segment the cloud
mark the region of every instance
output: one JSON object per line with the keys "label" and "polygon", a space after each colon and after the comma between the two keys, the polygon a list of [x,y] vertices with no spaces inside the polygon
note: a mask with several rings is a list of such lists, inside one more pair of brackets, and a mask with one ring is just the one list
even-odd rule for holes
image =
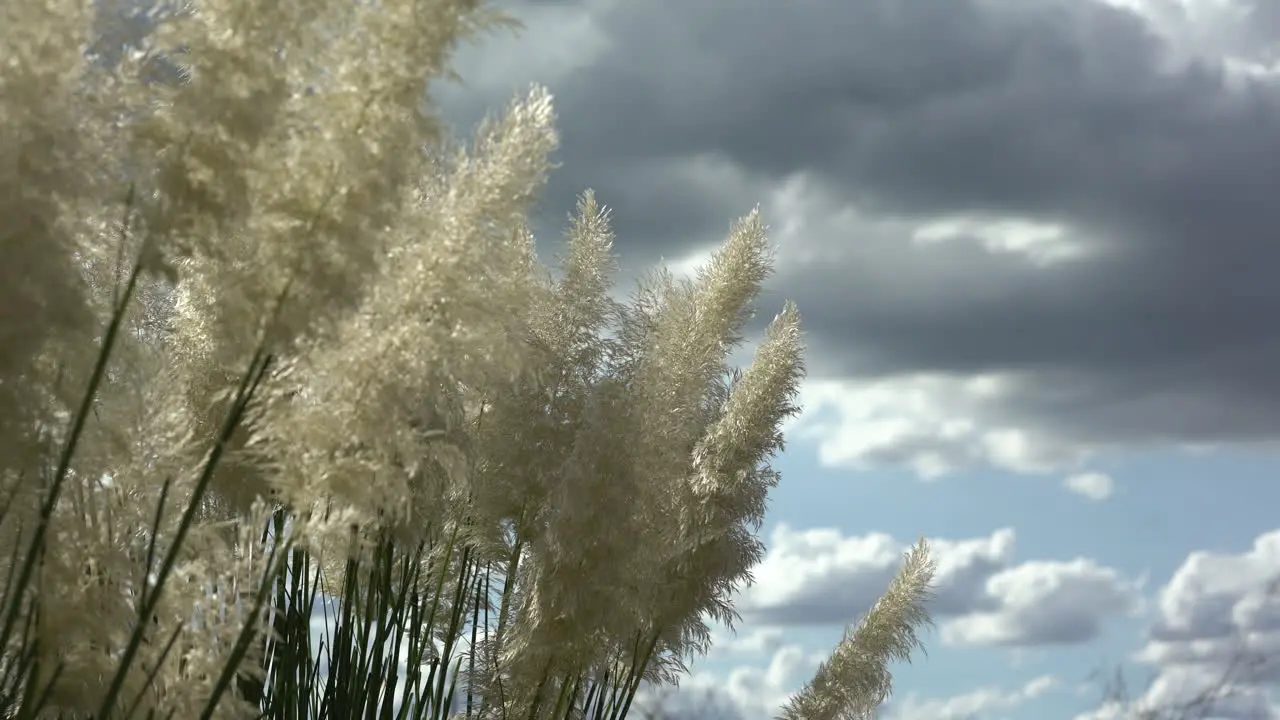
{"label": "cloud", "polygon": [[1029,378],[994,373],[961,377],[933,374],[902,375],[871,381],[810,381],[801,389],[802,415],[787,428],[791,437],[816,443],[820,461],[826,466],[859,469],[902,465],[929,479],[975,466],[991,466],[1022,473],[1046,473],[1059,468],[1077,465],[1088,457],[1087,451],[1050,432],[1013,424],[1016,419],[1002,415],[999,400],[1017,392],[1016,387],[1031,383]]}
{"label": "cloud", "polygon": [[1134,658],[1156,669],[1153,683],[1129,705],[1114,701],[1076,720],[1107,720],[1124,717],[1135,708],[1171,712],[1198,702],[1197,716],[1243,720],[1269,720],[1280,717],[1280,708],[1272,702],[1271,694],[1280,684],[1280,595],[1276,583],[1280,576],[1280,529],[1257,536],[1251,548],[1238,554],[1201,551],[1190,553],[1158,595],[1155,618],[1145,645]]}
{"label": "cloud", "polygon": [[1108,617],[1135,614],[1141,609],[1140,594],[1135,583],[1126,580],[1114,569],[1099,566],[1094,560],[1079,558],[1068,562],[1048,561],[1032,561],[1005,570],[991,577],[986,584],[986,593],[997,601],[997,608],[988,612],[975,612],[948,621],[941,629],[944,642],[957,645],[1023,646],[1076,644],[1092,640],[1100,634],[1103,620]]}
{"label": "cloud", "polygon": [[[929,611],[941,621],[942,641],[956,645],[1032,646],[1081,643],[1095,638],[1107,617],[1135,613],[1140,606],[1137,585],[1091,560],[1013,562],[1015,531],[1005,528],[983,538],[960,540],[930,539],[931,553],[937,563],[936,592]],[[856,620],[881,596],[896,571],[908,545],[882,533],[848,537],[833,529],[797,530],[781,523],[772,533],[767,554],[755,571],[756,583],[744,591],[737,608],[753,626],[843,625]]]}
{"label": "cloud", "polygon": [[1201,717],[1216,720],[1274,720],[1280,717],[1280,707],[1274,704],[1265,688],[1246,684],[1222,684],[1220,675],[1194,668],[1176,668],[1160,674],[1144,694],[1132,700],[1109,700],[1093,710],[1076,715],[1075,720],[1129,720],[1136,717],[1164,718]]}
{"label": "cloud", "polygon": [[[806,218],[776,231],[784,248],[801,247],[784,253],[774,293],[795,296],[805,316],[812,371],[803,393],[804,414],[788,427],[792,436],[815,446],[824,465],[854,468],[907,467],[928,478],[974,467],[992,467],[1022,473],[1074,472],[1091,457],[1110,450],[1274,439],[1271,401],[1265,384],[1227,388],[1253,359],[1225,344],[1195,350],[1195,337],[1177,337],[1172,326],[1163,340],[1168,354],[1129,366],[1123,357],[1102,357],[1118,347],[1105,336],[1050,337],[1047,332],[1071,333],[1075,322],[1061,314],[1041,320],[1039,310],[1021,304],[1050,284],[1059,300],[1095,293],[1096,264],[1110,255],[1097,249],[1098,261],[1067,261],[1057,269],[1040,268],[1012,254],[994,255],[973,244],[935,243],[922,249],[906,239],[920,227],[919,221],[868,216],[811,180],[798,179],[790,201],[793,215]],[[905,318],[980,312],[987,307],[1008,317],[1004,331],[989,334],[962,316],[925,327]],[[886,332],[915,347],[911,362],[871,336]],[[859,242],[809,249],[802,241],[806,237],[857,237]],[[1028,334],[1044,334],[1044,348],[1027,347]],[[1222,373],[1197,378],[1208,362]],[[1080,321],[1097,329],[1117,319]],[[1134,335],[1147,332],[1135,319]],[[1114,311],[1098,307],[1099,316]]]}
{"label": "cloud", "polygon": [[[760,202],[783,251],[765,300],[794,297],[805,315],[820,423],[801,421],[829,464],[907,466],[929,477],[977,464],[1021,472],[1071,472],[1096,452],[1170,444],[1273,443],[1280,438],[1280,287],[1272,281],[1276,245],[1268,241],[1280,218],[1272,193],[1280,177],[1280,79],[1275,62],[1280,11],[1273,0],[1008,0],[797,2],[626,3],[615,0],[507,0],[498,3],[526,25],[520,36],[497,33],[461,50],[456,60],[466,86],[443,83],[432,88],[446,120],[463,129],[534,80],[548,84],[557,98],[564,149],[534,223],[541,237],[556,236],[580,191],[591,186],[613,210],[620,251],[629,274],[661,258],[686,258],[723,239],[730,221]],[[873,418],[853,408],[855,398],[875,401]]]}
{"label": "cloud", "polygon": [[678,720],[769,720],[814,674],[825,657],[822,653],[807,652],[801,645],[789,644],[775,650],[766,666],[739,665],[723,673],[694,671],[680,683],[679,690],[667,689],[656,691],[647,687],[636,697],[635,706],[641,716],[657,717]]}
{"label": "cloud", "polygon": [[[770,3],[758,0],[661,5],[598,0],[539,2],[509,0],[504,5],[530,25],[521,40],[493,38],[458,63],[476,92],[446,92],[446,116],[467,123],[534,79],[549,83],[557,99],[564,146],[536,226],[541,237],[557,235],[580,190],[592,186],[613,212],[625,268],[695,254],[725,236],[729,222],[759,201],[783,250],[766,298],[795,297],[805,315],[818,394],[885,398],[866,444],[852,440],[866,418],[827,418],[820,441],[828,461],[903,465],[934,475],[976,463],[1022,472],[1073,472],[1092,453],[1156,445],[1273,442],[1280,436],[1280,291],[1271,278],[1280,208],[1272,200],[1280,168],[1268,160],[1280,151],[1280,75],[1268,70],[1280,15],[1274,3],[1063,0],[930,0]],[[895,391],[922,396],[916,406],[899,411],[891,406]],[[994,381],[996,390],[979,399],[969,388]]]}
{"label": "cloud", "polygon": [[[861,536],[846,536],[836,529],[795,530],[781,523],[772,532],[766,557],[754,570],[755,584],[745,590],[737,606],[748,620],[769,625],[844,625],[858,618],[881,596],[897,571],[908,545],[880,532]],[[931,540],[931,552],[938,564],[934,612],[957,614],[984,606],[983,583],[991,575],[1011,562],[1015,533],[1010,529],[1001,529],[986,538],[957,541],[943,539]]]}
{"label": "cloud", "polygon": [[909,694],[900,700],[892,700],[887,707],[887,717],[893,720],[966,720],[983,717],[1003,716],[1016,710],[1028,702],[1060,688],[1060,682],[1051,676],[1041,676],[1030,681],[1021,687],[1010,691],[995,687],[983,687],[949,698],[922,698],[916,693]]}
{"label": "cloud", "polygon": [[716,657],[757,654],[772,654],[782,647],[785,634],[783,627],[771,626],[755,628],[744,634],[730,633],[721,625],[714,625],[712,629],[712,641],[709,654]]}
{"label": "cloud", "polygon": [[[825,657],[820,653],[806,652],[800,645],[786,645],[777,649],[763,666],[740,665],[721,672],[702,672],[695,669],[679,689],[656,692],[646,687],[637,697],[636,706],[642,715],[680,720],[765,720],[775,717],[791,696],[810,680]],[[1061,689],[1061,683],[1052,676],[1040,676],[1013,690],[990,687],[981,687],[954,697],[941,699],[923,698],[917,693],[910,693],[899,699],[891,699],[882,709],[883,716],[890,719],[933,720],[966,720],[973,717],[1003,716],[1035,700]]]}
{"label": "cloud", "polygon": [[1231,668],[1237,682],[1258,683],[1280,683],[1280,570],[1280,529],[1258,536],[1250,550],[1239,554],[1196,552],[1189,555],[1160,593],[1157,619],[1138,658],[1163,670],[1194,668],[1222,674]]}
{"label": "cloud", "polygon": [[1109,498],[1114,493],[1114,480],[1106,474],[1093,472],[1070,475],[1064,482],[1064,486],[1070,491],[1093,501],[1101,501]]}

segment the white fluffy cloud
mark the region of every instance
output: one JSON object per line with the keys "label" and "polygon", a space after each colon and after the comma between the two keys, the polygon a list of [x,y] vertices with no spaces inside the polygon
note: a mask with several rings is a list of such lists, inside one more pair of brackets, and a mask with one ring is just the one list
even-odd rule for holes
{"label": "white fluffy cloud", "polygon": [[[846,536],[836,529],[797,530],[780,523],[772,533],[766,557],[754,571],[756,583],[745,591],[738,608],[752,620],[775,625],[810,624],[845,624],[863,614],[882,594],[895,573],[908,546],[885,533],[873,533],[861,536]],[[957,541],[942,539],[931,540],[931,553],[938,565],[936,612],[959,614],[983,605],[983,584],[990,575],[1011,564],[1015,533],[1007,528],[994,532],[990,537]]]}
{"label": "white fluffy cloud", "polygon": [[1088,457],[1088,449],[1050,433],[1010,424],[993,411],[999,399],[1009,396],[1028,379],[1009,374],[991,373],[966,377],[929,374],[910,374],[869,381],[813,381],[803,387],[801,397],[804,412],[789,428],[796,438],[816,442],[820,461],[826,466],[860,469],[883,466],[907,466],[925,478],[934,478],[969,467],[984,465],[1022,473],[1044,473],[1074,467]]}
{"label": "white fluffy cloud", "polygon": [[[810,679],[825,656],[820,653],[807,652],[798,645],[785,645],[774,651],[765,666],[739,666],[722,673],[693,672],[677,691],[667,691],[655,694],[646,688],[637,698],[636,706],[642,715],[680,720],[765,720],[773,718],[790,697]],[[1013,690],[984,686],[950,698],[925,698],[914,692],[890,701],[883,709],[884,717],[894,720],[965,720],[976,717],[1001,717],[1036,699],[1061,689],[1063,684],[1051,676],[1040,676]]]}
{"label": "white fluffy cloud", "polygon": [[1100,633],[1102,623],[1107,617],[1135,614],[1141,609],[1140,594],[1136,584],[1125,579],[1115,569],[1099,566],[1094,560],[1079,558],[1068,562],[1048,561],[1029,562],[1001,571],[986,582],[987,595],[997,600],[998,606],[992,611],[971,613],[948,621],[942,628],[944,642],[957,645],[988,645],[1013,646],[1068,644],[1091,640]]}
{"label": "white fluffy cloud", "polygon": [[1113,479],[1108,475],[1096,472],[1077,473],[1066,478],[1064,485],[1068,490],[1094,501],[1101,501],[1107,499],[1113,494],[1115,487]]}
{"label": "white fluffy cloud", "polygon": [[892,701],[888,708],[887,717],[893,720],[964,720],[982,717],[1002,717],[1034,699],[1060,688],[1061,684],[1052,676],[1041,676],[1030,681],[1021,687],[1010,691],[995,687],[982,687],[950,698],[921,698],[918,694],[912,693],[899,700]]}
{"label": "white fluffy cloud", "polygon": [[1275,705],[1265,688],[1254,685],[1238,683],[1221,683],[1222,675],[1205,668],[1179,667],[1162,672],[1143,695],[1131,701],[1121,700],[1108,701],[1092,711],[1077,715],[1075,720],[1131,720],[1136,717],[1169,718],[1205,718],[1211,720],[1275,720],[1280,717],[1280,708]]}
{"label": "white fluffy cloud", "polygon": [[1158,605],[1159,615],[1146,645],[1139,654],[1139,659],[1157,666],[1163,674],[1192,672],[1208,675],[1214,683],[1223,679],[1246,686],[1280,684],[1280,554],[1280,529],[1258,536],[1250,550],[1239,554],[1196,552],[1188,556],[1161,592]]}
{"label": "white fluffy cloud", "polygon": [[789,644],[776,648],[766,666],[741,665],[725,673],[693,672],[681,682],[679,690],[654,693],[647,688],[638,695],[635,704],[641,717],[660,717],[675,720],[767,720],[774,717],[787,700],[809,680],[825,658],[824,654],[809,652],[799,645]]}
{"label": "white fluffy cloud", "polygon": [[1280,578],[1280,529],[1258,536],[1250,550],[1240,554],[1196,552],[1188,556],[1162,591],[1159,600],[1160,620],[1153,633],[1153,642],[1172,642],[1219,639],[1238,634],[1280,629],[1280,604],[1266,600],[1276,598],[1270,585]]}
{"label": "white fluffy cloud", "polygon": [[761,654],[770,655],[782,647],[785,634],[784,628],[776,626],[757,627],[741,634],[729,631],[723,625],[713,625],[712,630],[712,642],[709,654],[713,657],[722,657]]}
{"label": "white fluffy cloud", "polygon": [[[1132,703],[1138,708],[1168,713],[1198,701],[1206,706],[1198,716],[1239,720],[1271,720],[1280,716],[1271,694],[1280,686],[1280,595],[1275,581],[1280,578],[1280,529],[1258,536],[1249,550],[1236,554],[1198,551],[1190,554],[1159,593],[1156,618],[1146,643],[1135,659],[1155,667],[1157,674],[1151,686]],[[1131,716],[1132,707],[1113,702],[1076,720],[1107,720]]]}
{"label": "white fluffy cloud", "polygon": [[[930,611],[941,620],[943,642],[959,645],[1022,646],[1086,642],[1097,635],[1106,617],[1134,613],[1140,606],[1137,585],[1113,570],[1086,559],[1013,563],[1015,532],[1007,527],[983,538],[961,540],[931,539],[931,552],[937,563],[936,595]],[[795,530],[782,523],[774,530],[766,557],[755,571],[756,583],[744,592],[738,607],[750,622],[764,626],[843,625],[865,613],[888,585],[908,545],[881,533],[850,537],[832,529]]]}

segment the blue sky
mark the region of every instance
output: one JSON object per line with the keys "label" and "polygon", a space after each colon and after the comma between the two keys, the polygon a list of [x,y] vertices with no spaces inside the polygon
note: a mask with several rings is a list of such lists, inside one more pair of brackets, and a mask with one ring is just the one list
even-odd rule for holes
{"label": "blue sky", "polygon": [[[1098,701],[1103,684],[1091,674],[1123,665],[1141,701],[1163,707],[1219,679],[1243,642],[1250,653],[1280,658],[1280,607],[1265,589],[1280,567],[1280,464],[1280,285],[1274,282],[1280,221],[1280,75],[1275,66],[1280,10],[1277,0],[850,0],[647,2],[628,0],[509,0],[499,4],[526,24],[520,37],[489,37],[457,56],[465,84],[437,88],[443,116],[461,131],[534,81],[550,87],[560,115],[563,149],[534,227],[549,255],[577,194],[590,186],[612,210],[625,277],[663,260],[686,271],[723,239],[731,221],[759,204],[780,254],[760,307],[766,320],[792,297],[805,317],[811,370],[764,532],[771,550],[741,602],[745,622],[696,668],[683,698],[710,692],[726,716],[767,717],[884,587],[903,548],[922,535],[934,542],[941,590],[927,657],[902,668],[887,716],[907,718],[1118,718]],[[1209,715],[1224,718],[1278,718],[1273,664],[1236,677],[1234,693]]]}
{"label": "blue sky", "polygon": [[[1114,480],[1114,494],[1100,502],[1072,493],[1064,487],[1065,476],[1052,474],[1031,477],[999,471],[972,471],[926,483],[904,471],[825,468],[813,458],[813,448],[796,441],[779,465],[785,480],[773,496],[771,530],[780,522],[796,528],[835,528],[848,538],[879,531],[905,542],[919,535],[951,539],[981,538],[1002,527],[1016,532],[1014,562],[1087,558],[1113,569],[1142,589],[1142,601],[1150,606],[1191,552],[1238,554],[1249,549],[1258,535],[1276,529],[1275,510],[1280,488],[1273,480],[1277,463],[1264,453],[1229,450],[1197,455],[1180,450],[1158,450],[1103,459],[1089,465]],[[921,714],[914,701],[946,701],[991,688],[1009,696],[1045,675],[1059,681],[1054,690],[1014,707],[995,707],[977,717],[1071,717],[1095,707],[1103,685],[1092,673],[1113,668],[1129,659],[1144,644],[1154,608],[1140,614],[1105,617],[1100,634],[1084,643],[1004,648],[958,647],[942,642],[937,631],[929,634],[928,657],[898,671],[898,699]],[[833,628],[814,628],[784,636],[818,652],[833,643],[839,632]],[[715,659],[702,667],[726,674],[747,658]],[[1131,661],[1125,666],[1134,681],[1144,681],[1154,669]],[[768,653],[757,653],[753,660],[767,665]],[[749,622],[737,636],[752,633]]]}

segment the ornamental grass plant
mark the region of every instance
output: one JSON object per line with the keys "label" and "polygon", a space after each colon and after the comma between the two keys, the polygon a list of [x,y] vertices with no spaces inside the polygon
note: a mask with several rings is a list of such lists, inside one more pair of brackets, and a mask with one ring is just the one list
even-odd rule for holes
{"label": "ornamental grass plant", "polygon": [[[659,271],[644,277],[627,303],[611,295],[617,273],[608,214],[589,191],[582,195],[553,271],[538,256],[527,220],[558,146],[550,94],[536,87],[484,122],[469,143],[453,140],[430,110],[429,82],[451,76],[448,60],[457,42],[513,22],[474,0],[205,0],[183,5],[107,0],[6,0],[0,3],[0,584],[0,715],[11,718],[625,718],[640,692],[674,684],[709,646],[709,624],[734,622],[733,598],[764,553],[758,534],[777,473],[771,468],[804,371],[799,312],[788,302],[771,321],[748,369],[730,367],[773,259],[759,212],[747,214],[694,279]],[[916,650],[933,569],[922,541],[877,606],[852,629],[782,717],[810,720],[869,716],[890,691],[888,664]]]}

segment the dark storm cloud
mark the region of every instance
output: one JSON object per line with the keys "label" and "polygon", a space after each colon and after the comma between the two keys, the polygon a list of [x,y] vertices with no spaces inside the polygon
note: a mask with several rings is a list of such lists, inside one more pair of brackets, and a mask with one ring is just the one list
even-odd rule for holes
{"label": "dark storm cloud", "polygon": [[852,198],[887,211],[989,210],[1066,215],[1102,212],[1114,197],[1107,184],[1131,184],[1150,162],[1143,146],[1161,150],[1163,126],[1195,121],[1205,111],[1187,101],[1214,97],[1212,78],[1156,79],[1153,67],[1160,46],[1135,16],[1087,2],[1058,7],[1019,6],[1019,12],[983,11],[970,2],[799,2],[782,5],[755,1],[690,4],[676,8],[637,3],[614,4],[597,18],[614,45],[598,59],[564,78],[555,86],[565,135],[565,174],[583,178],[592,170],[654,158],[716,153],[770,178],[800,171],[816,173]]}
{"label": "dark storm cloud", "polygon": [[[1280,184],[1280,164],[1269,160],[1280,148],[1280,116],[1275,87],[1257,83],[1245,91],[1230,91],[1221,72],[1205,63],[1170,73],[1161,71],[1162,45],[1138,16],[1093,2],[1027,3],[1009,9],[981,9],[973,2],[867,2],[705,3],[659,8],[643,3],[622,3],[598,19],[616,45],[598,59],[564,78],[556,92],[562,117],[566,182],[595,179],[619,185],[618,224],[662,222],[660,214],[629,211],[625,185],[628,164],[709,152],[731,159],[748,171],[777,179],[798,171],[816,173],[838,192],[866,207],[898,213],[993,212],[1066,220],[1115,236],[1126,252],[1105,269],[1139,286],[1157,308],[1197,287],[1228,288],[1239,297],[1268,277],[1254,253],[1280,217],[1272,194]],[[667,228],[668,242],[677,243],[692,229],[678,213]],[[857,242],[852,238],[822,238],[821,242]]]}
{"label": "dark storm cloud", "polygon": [[[554,231],[578,191],[590,185],[613,209],[619,249],[635,262],[673,256],[721,238],[729,222],[790,176],[802,173],[822,189],[832,213],[851,202],[870,217],[927,218],[973,213],[1061,223],[1100,250],[1092,257],[1038,269],[1015,255],[994,255],[974,243],[944,243],[921,251],[911,248],[906,230],[809,234],[783,252],[821,249],[823,264],[783,267],[773,290],[799,300],[822,374],[869,377],[916,371],[963,374],[1019,370],[1039,379],[1003,400],[1006,412],[1084,441],[1265,439],[1280,434],[1280,248],[1280,83],[1228,75],[1219,60],[1172,47],[1144,16],[1091,0],[769,2],[739,1],[687,3],[590,2],[582,6],[606,42],[589,60],[547,81],[556,95],[564,144],[545,204]],[[691,173],[663,172],[692,157],[715,158],[741,171],[736,195]],[[1252,0],[1255,21],[1235,37],[1251,53],[1273,44],[1277,2]],[[512,3],[515,14],[542,11],[548,3]]]}
{"label": "dark storm cloud", "polygon": [[[797,175],[811,182],[796,214],[810,226],[786,244],[764,318],[783,294],[799,301],[809,331],[814,374],[865,379],[915,372],[967,375],[999,371],[1022,372],[1023,382],[988,404],[1005,425],[1030,426],[1082,443],[1275,439],[1280,433],[1280,255],[1275,238],[1280,231],[1280,85],[1276,80],[1229,78],[1215,52],[1274,53],[1280,33],[1280,0],[1236,0],[1249,19],[1225,30],[1181,14],[1177,3],[1149,0],[1154,12],[1201,45],[1205,58],[1172,44],[1143,16],[1092,0],[801,0],[785,3],[754,0],[654,3],[608,0],[508,0],[500,4],[529,25],[519,43],[492,36],[460,54],[459,69],[474,89],[443,91],[445,117],[464,127],[533,81],[546,82],[555,94],[564,144],[535,224],[547,248],[584,187],[611,207],[625,268],[679,257],[722,239],[730,221],[760,201],[774,227],[795,219],[770,206],[770,194]],[[1063,223],[1069,237],[1087,238],[1096,254],[1043,268],[962,240],[918,248],[909,241],[913,224],[960,213]],[[826,222],[851,203],[863,214],[858,222]],[[821,262],[794,261],[808,252],[821,254]]]}

